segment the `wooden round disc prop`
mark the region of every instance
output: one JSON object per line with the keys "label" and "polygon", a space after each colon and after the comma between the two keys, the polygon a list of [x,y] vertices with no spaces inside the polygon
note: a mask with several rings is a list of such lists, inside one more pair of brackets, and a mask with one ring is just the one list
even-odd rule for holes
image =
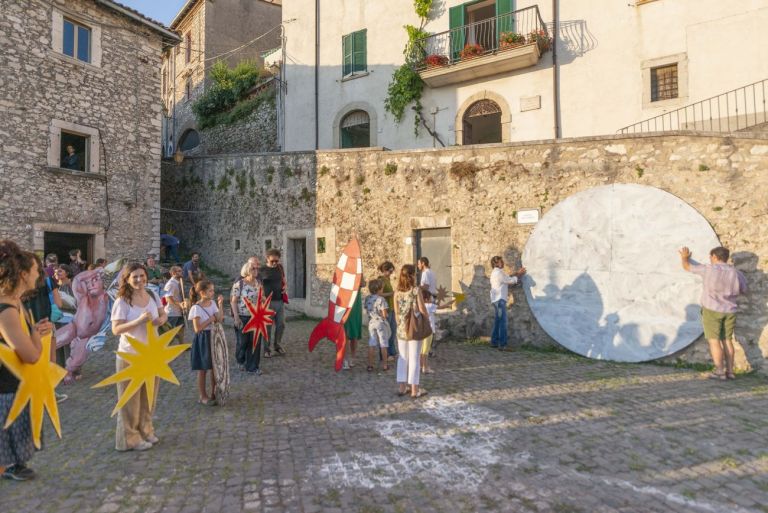
{"label": "wooden round disc prop", "polygon": [[572,195],[551,209],[536,226],[525,247],[522,260],[528,272],[523,282],[530,307],[542,328],[560,344],[577,353],[591,358],[627,362],[654,360],[681,350],[702,334],[700,310],[701,278],[682,269],[678,249],[687,245],[698,262],[709,263],[709,250],[721,244],[706,219],[689,205],[673,195],[653,187],[630,184],[615,184],[594,188]]}

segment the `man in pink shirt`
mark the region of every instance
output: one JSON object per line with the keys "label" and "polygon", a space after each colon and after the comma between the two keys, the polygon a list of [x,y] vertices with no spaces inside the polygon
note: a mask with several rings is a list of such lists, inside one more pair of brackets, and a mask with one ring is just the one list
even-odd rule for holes
{"label": "man in pink shirt", "polygon": [[[717,380],[734,379],[734,347],[733,342],[737,307],[736,298],[747,291],[746,280],[743,274],[727,263],[731,252],[725,247],[716,247],[710,251],[710,265],[704,265],[691,263],[691,252],[686,246],[680,249],[683,269],[703,277],[703,287],[701,301],[704,333],[709,343],[710,352],[716,369],[709,377]],[[725,355],[725,370],[722,362]]]}

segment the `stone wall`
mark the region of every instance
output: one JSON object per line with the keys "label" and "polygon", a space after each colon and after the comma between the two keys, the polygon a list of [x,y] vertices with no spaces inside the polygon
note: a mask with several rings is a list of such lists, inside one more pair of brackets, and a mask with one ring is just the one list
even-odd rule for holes
{"label": "stone wall", "polygon": [[[32,2],[5,2],[0,22],[0,66],[4,71],[0,77],[0,135],[4,143],[0,156],[0,238],[9,237],[27,247],[42,251],[44,231],[88,233],[94,235],[94,257],[132,256],[139,257],[159,248],[160,208],[160,66],[161,36],[149,28],[88,0],[59,0],[52,3]],[[56,165],[51,165],[48,153],[52,145],[57,146],[53,120],[88,128],[93,134],[90,141],[100,140],[92,148],[90,158],[100,161],[94,173],[58,169],[58,152],[51,152]],[[93,64],[81,62],[56,51],[52,33],[61,28],[56,23],[56,16],[72,18],[92,29]]]}
{"label": "stone wall", "polygon": [[[679,197],[707,218],[725,246],[734,251],[737,265],[747,277],[751,291],[742,303],[738,326],[739,360],[742,365],[762,366],[768,351],[768,263],[768,140],[754,135],[678,134],[594,138],[391,152],[380,149],[339,150],[300,154],[232,156],[192,160],[179,169],[167,169],[163,176],[163,201],[181,209],[226,209],[221,212],[191,215],[184,221],[178,220],[188,244],[202,249],[204,257],[221,263],[232,273],[242,258],[231,258],[231,238],[238,233],[247,239],[247,251],[261,251],[263,236],[277,237],[284,250],[291,240],[306,233],[309,270],[309,301],[296,303],[308,313],[324,316],[329,278],[340,250],[352,234],[360,237],[366,276],[374,276],[376,264],[388,258],[398,266],[415,260],[411,237],[417,229],[450,227],[452,250],[452,290],[465,292],[467,299],[457,310],[441,317],[443,325],[456,337],[488,336],[492,323],[492,310],[488,300],[489,257],[501,253],[507,261],[517,261],[533,227],[516,223],[515,212],[523,208],[540,208],[543,214],[566,197],[592,187],[614,183],[635,183],[658,187]],[[521,289],[515,289],[509,332],[516,343],[554,344],[534,320]],[[218,192],[203,206],[192,200],[207,190],[204,182],[221,180],[229,168],[235,177],[242,170],[257,183],[242,196],[234,189]],[[690,361],[706,361],[706,343],[701,339],[675,357]],[[316,238],[325,237],[328,249],[324,255],[315,251]],[[196,181],[197,190],[179,186],[179,180]],[[164,214],[163,222],[177,218]]]}
{"label": "stone wall", "polygon": [[270,95],[254,112],[242,120],[230,125],[221,125],[200,131],[201,142],[199,155],[212,155],[243,152],[278,152],[277,131],[277,118],[274,93],[268,91],[260,94]]}

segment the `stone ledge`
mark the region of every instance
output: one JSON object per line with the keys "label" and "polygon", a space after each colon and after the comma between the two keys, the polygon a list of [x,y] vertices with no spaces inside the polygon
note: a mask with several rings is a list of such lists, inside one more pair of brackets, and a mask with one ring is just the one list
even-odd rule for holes
{"label": "stone ledge", "polygon": [[83,178],[105,182],[108,180],[105,175],[81,171],[72,170],[64,168],[47,166],[46,167],[47,170],[55,174]]}

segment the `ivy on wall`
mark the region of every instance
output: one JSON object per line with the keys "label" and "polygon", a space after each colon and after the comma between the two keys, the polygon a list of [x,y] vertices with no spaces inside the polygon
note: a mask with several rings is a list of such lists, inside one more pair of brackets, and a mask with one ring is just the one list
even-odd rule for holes
{"label": "ivy on wall", "polygon": [[408,41],[404,50],[405,63],[394,71],[384,103],[386,110],[392,114],[397,124],[402,121],[407,107],[412,104],[411,108],[414,112],[414,134],[418,136],[418,128],[423,119],[421,99],[424,87],[424,82],[415,70],[415,65],[420,56],[416,43],[430,34],[423,28],[428,21],[431,13],[433,0],[414,0],[414,10],[420,20],[419,28],[408,24],[404,27],[408,36]]}

